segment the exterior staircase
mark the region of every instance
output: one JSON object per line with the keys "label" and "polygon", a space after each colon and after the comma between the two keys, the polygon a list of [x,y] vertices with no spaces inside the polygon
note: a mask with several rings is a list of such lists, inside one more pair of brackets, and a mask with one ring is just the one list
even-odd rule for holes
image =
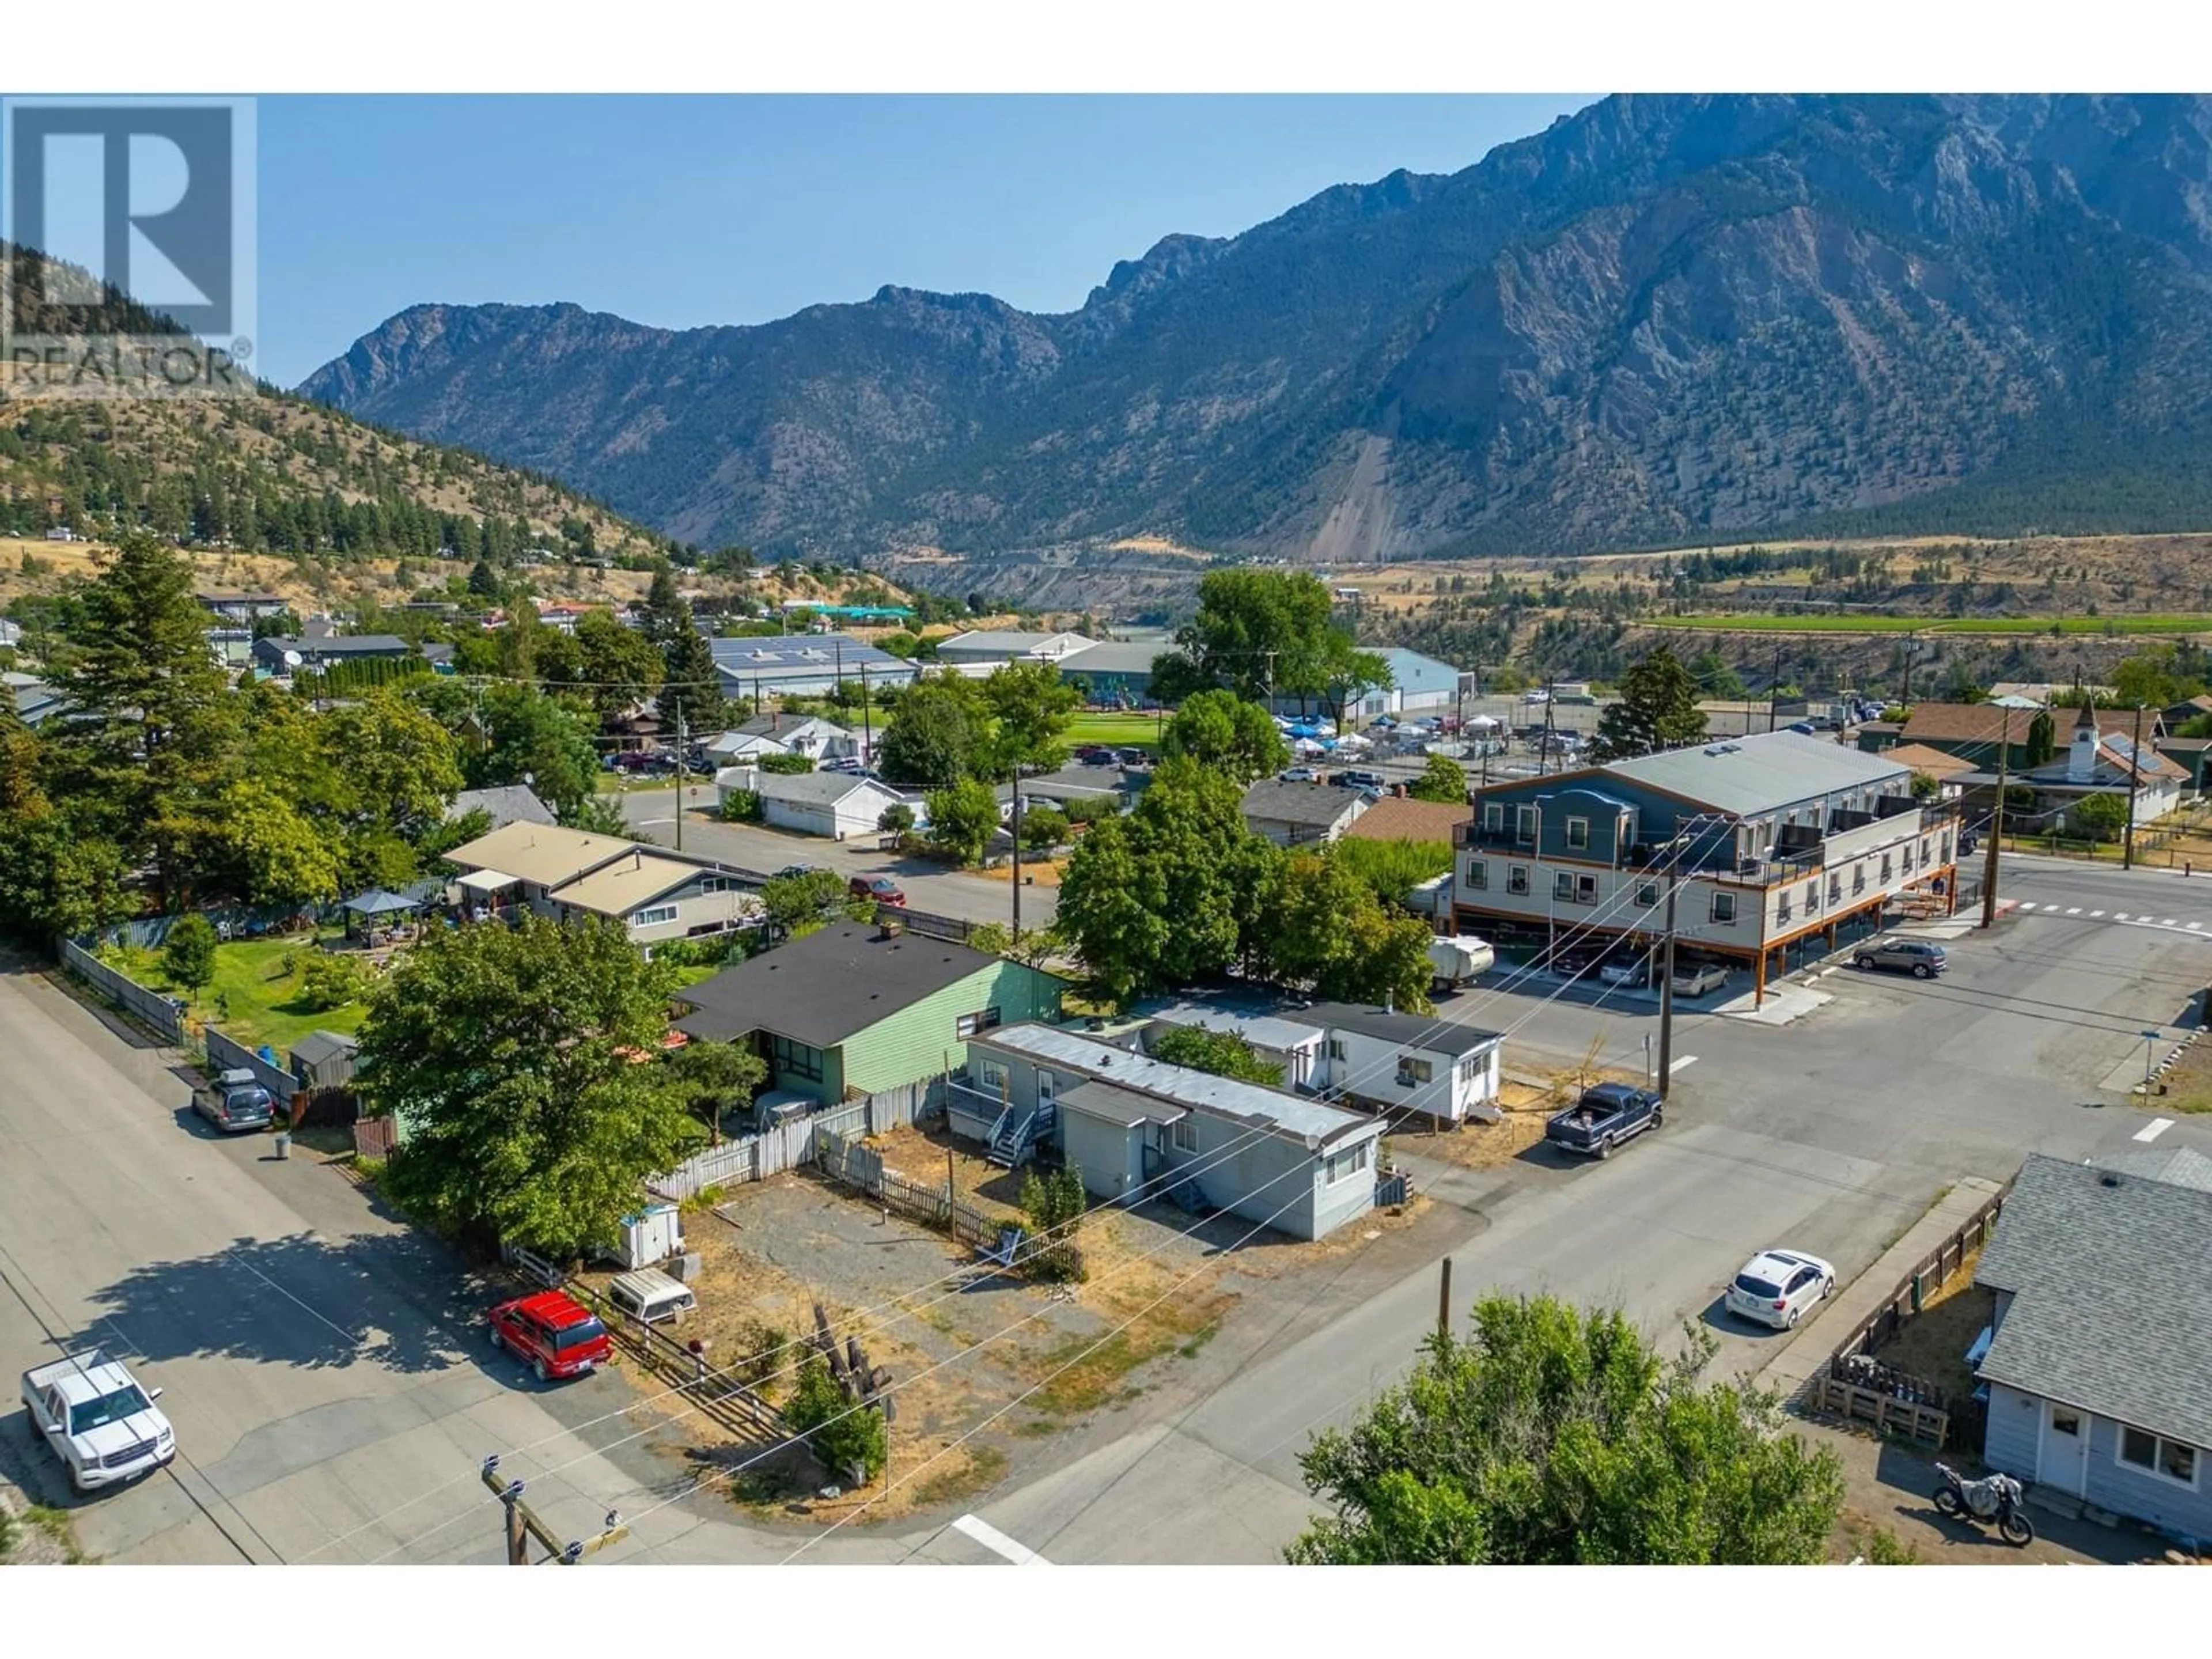
{"label": "exterior staircase", "polygon": [[1009,1105],[994,1122],[986,1159],[994,1165],[1011,1170],[1018,1168],[1031,1158],[1039,1142],[1047,1137],[1056,1124],[1056,1107],[1048,1102],[1025,1111]]}

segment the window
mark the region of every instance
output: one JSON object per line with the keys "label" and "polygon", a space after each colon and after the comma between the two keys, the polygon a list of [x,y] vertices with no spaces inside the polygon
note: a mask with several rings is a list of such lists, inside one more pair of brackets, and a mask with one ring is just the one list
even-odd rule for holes
{"label": "window", "polygon": [[1792,900],[1785,891],[1778,901],[1776,918],[1778,923],[1785,924],[1790,921],[1793,916]]}
{"label": "window", "polygon": [[1589,822],[1586,817],[1570,817],[1565,821],[1566,844],[1571,848],[1580,849],[1588,848],[1589,842]]}
{"label": "window", "polygon": [[1006,1088],[1009,1076],[1003,1062],[985,1057],[979,1061],[978,1076],[980,1086],[988,1091],[1003,1091]]}
{"label": "window", "polygon": [[2052,1432],[2078,1438],[2081,1427],[2081,1420],[2079,1413],[2070,1410],[2063,1409],[2053,1405],[2051,1411],[2050,1426]]}
{"label": "window", "polygon": [[958,1017],[956,1021],[956,1039],[963,1041],[976,1035],[979,1031],[999,1026],[1002,1022],[1000,1010],[994,1006],[978,1012]]}
{"label": "window", "polygon": [[1576,886],[1574,896],[1577,902],[1594,903],[1597,895],[1597,883],[1595,875],[1581,874],[1576,877]]}
{"label": "window", "polygon": [[1881,878],[1885,884],[1891,879],[1893,873],[1892,856],[1885,852],[1881,859]]}
{"label": "window", "polygon": [[1636,902],[1638,907],[1647,910],[1656,908],[1659,902],[1659,890],[1656,883],[1643,883],[1637,889]]}
{"label": "window", "polygon": [[781,1036],[776,1036],[773,1042],[774,1066],[776,1072],[789,1073],[817,1082],[823,1078],[822,1051]]}
{"label": "window", "polygon": [[1532,805],[1521,805],[1516,808],[1516,840],[1525,842],[1532,842],[1535,839],[1537,818],[1537,808]]}
{"label": "window", "polygon": [[2166,1439],[2136,1427],[2122,1425],[2117,1455],[2119,1462],[2184,1485],[2196,1485],[2196,1449],[2187,1444]]}
{"label": "window", "polygon": [[1808,913],[1819,907],[1819,887],[1817,880],[1813,880],[1807,883],[1803,896],[1803,906]]}
{"label": "window", "polygon": [[1432,1081],[1433,1069],[1430,1060],[1410,1056],[1401,1055],[1398,1060],[1397,1082],[1400,1086],[1414,1086]]}
{"label": "window", "polygon": [[1921,841],[1919,848],[1920,862],[1923,867],[1930,862],[1930,843],[1928,839],[1924,838]]}
{"label": "window", "polygon": [[1325,1161],[1323,1179],[1325,1185],[1330,1185],[1358,1174],[1369,1167],[1370,1143],[1362,1141],[1358,1146],[1329,1156]]}
{"label": "window", "polygon": [[1487,870],[1486,862],[1481,860],[1471,860],[1467,866],[1465,884],[1470,889],[1475,890],[1485,890],[1487,887]]}
{"label": "window", "polygon": [[1953,859],[1953,838],[1951,833],[1947,830],[1941,839],[1942,860],[1948,862]]}
{"label": "window", "polygon": [[1903,872],[1909,875],[1915,868],[1912,846],[1907,842],[1901,849],[1901,866]]}
{"label": "window", "polygon": [[1037,1103],[1042,1106],[1054,1103],[1056,1096],[1056,1075],[1051,1070],[1040,1067],[1036,1073],[1036,1091]]}
{"label": "window", "polygon": [[678,907],[672,902],[647,908],[634,913],[630,919],[630,925],[636,927],[644,927],[660,925],[677,921],[679,914]]}
{"label": "window", "polygon": [[1510,894],[1525,896],[1530,893],[1529,871],[1526,866],[1509,866],[1508,890]]}
{"label": "window", "polygon": [[1502,803],[1492,802],[1484,804],[1482,826],[1485,830],[1490,832],[1501,832],[1504,825],[1504,806]]}
{"label": "window", "polygon": [[1734,893],[1716,891],[1711,896],[1710,920],[1717,925],[1733,925],[1736,916],[1736,896]]}
{"label": "window", "polygon": [[733,890],[734,884],[729,878],[719,876],[709,876],[702,879],[699,884],[699,891],[704,895],[717,894]]}
{"label": "window", "polygon": [[1342,1039],[1332,1036],[1326,1041],[1326,1057],[1333,1062],[1344,1062],[1346,1059],[1346,1048]]}
{"label": "window", "polygon": [[1170,1126],[1170,1144],[1174,1150],[1194,1154],[1200,1150],[1195,1114],[1186,1112],[1183,1115],[1174,1120]]}
{"label": "window", "polygon": [[1854,866],[1852,891],[1855,896],[1863,893],[1866,884],[1866,873],[1863,863]]}
{"label": "window", "polygon": [[1571,872],[1563,871],[1555,872],[1553,893],[1554,896],[1560,899],[1572,899],[1574,893],[1574,877]]}
{"label": "window", "polygon": [[1842,896],[1840,874],[1831,873],[1828,878],[1827,901],[1832,905],[1840,901]]}

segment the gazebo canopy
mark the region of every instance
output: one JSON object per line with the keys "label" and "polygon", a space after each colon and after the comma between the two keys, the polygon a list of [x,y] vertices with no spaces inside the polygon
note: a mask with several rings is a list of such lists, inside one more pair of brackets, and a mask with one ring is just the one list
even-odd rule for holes
{"label": "gazebo canopy", "polygon": [[345,902],[343,908],[346,912],[365,916],[374,916],[402,912],[413,912],[420,908],[416,901],[383,889],[374,889]]}

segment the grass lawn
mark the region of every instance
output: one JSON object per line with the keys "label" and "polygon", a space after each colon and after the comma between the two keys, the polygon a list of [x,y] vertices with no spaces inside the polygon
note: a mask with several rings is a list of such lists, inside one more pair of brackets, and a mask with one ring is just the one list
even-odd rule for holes
{"label": "grass lawn", "polygon": [[1161,724],[1153,714],[1143,713],[1078,713],[1073,718],[1066,738],[1072,747],[1093,744],[1157,750]]}
{"label": "grass lawn", "polygon": [[[295,1041],[318,1029],[352,1036],[366,1014],[366,1005],[357,1002],[326,1011],[312,1011],[298,1005],[299,975],[283,966],[287,957],[304,956],[315,947],[305,937],[225,943],[216,948],[214,980],[191,1010],[194,1020],[214,1019],[231,1038],[252,1047],[268,1046],[283,1054]],[[173,992],[156,951],[125,946],[101,954],[139,983],[158,991]]]}

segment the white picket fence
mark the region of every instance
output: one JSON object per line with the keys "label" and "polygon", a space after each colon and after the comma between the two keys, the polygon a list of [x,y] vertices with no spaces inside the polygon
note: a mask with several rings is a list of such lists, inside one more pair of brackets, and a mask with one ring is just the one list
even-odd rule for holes
{"label": "white picket fence", "polygon": [[864,1138],[926,1118],[943,1109],[942,1079],[932,1079],[866,1097],[778,1127],[701,1152],[673,1170],[647,1180],[647,1188],[661,1198],[680,1201],[708,1188],[758,1181],[811,1163],[816,1156],[816,1133],[823,1129],[841,1136]]}

